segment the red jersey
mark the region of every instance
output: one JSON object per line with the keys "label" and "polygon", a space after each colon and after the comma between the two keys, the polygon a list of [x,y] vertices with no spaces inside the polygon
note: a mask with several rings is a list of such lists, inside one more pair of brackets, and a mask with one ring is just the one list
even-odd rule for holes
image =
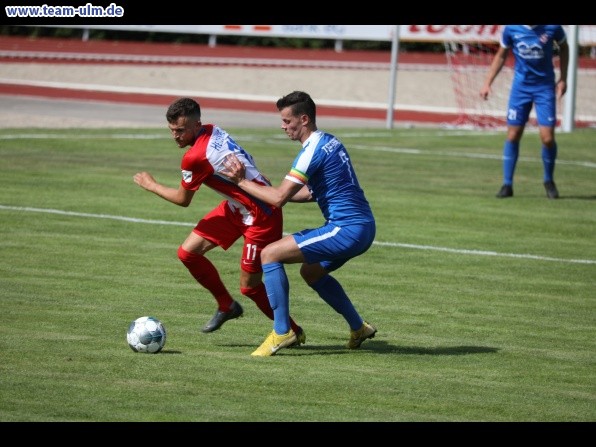
{"label": "red jersey", "polygon": [[226,131],[212,124],[205,124],[194,145],[185,152],[181,162],[182,179],[181,184],[184,189],[197,191],[203,183],[226,198],[228,207],[236,214],[241,214],[243,224],[252,226],[255,222],[255,217],[262,213],[270,215],[275,208],[253,197],[244,191],[226,177],[217,172],[225,169],[223,162],[228,154],[234,153],[246,168],[246,179],[265,185],[270,185],[269,180],[260,173],[251,155],[235,142]]}

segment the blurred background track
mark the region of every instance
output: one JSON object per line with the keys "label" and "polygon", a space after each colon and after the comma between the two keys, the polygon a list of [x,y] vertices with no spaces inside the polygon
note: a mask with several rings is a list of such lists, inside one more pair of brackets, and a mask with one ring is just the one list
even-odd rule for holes
{"label": "blurred background track", "polygon": [[[6,108],[9,96],[56,100],[73,100],[91,103],[104,102],[133,105],[166,106],[176,97],[191,96],[198,99],[205,110],[214,109],[262,113],[277,115],[274,103],[278,97],[297,89],[308,91],[317,102],[319,118],[343,121],[356,119],[367,125],[383,126],[387,118],[390,78],[390,51],[337,51],[330,49],[286,49],[262,47],[133,42],[0,36],[0,99]],[[444,53],[406,53],[399,56],[399,77],[393,118],[396,125],[421,125],[454,121],[457,113]]]}

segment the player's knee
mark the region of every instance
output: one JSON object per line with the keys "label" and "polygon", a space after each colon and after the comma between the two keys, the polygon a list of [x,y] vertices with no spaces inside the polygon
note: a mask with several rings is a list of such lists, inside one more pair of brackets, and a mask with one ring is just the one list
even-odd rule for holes
{"label": "player's knee", "polygon": [[247,298],[253,299],[253,297],[255,294],[255,289],[250,287],[242,287],[241,285],[240,289],[240,293],[244,296],[249,297]]}
{"label": "player's knee", "polygon": [[260,296],[266,296],[266,292],[264,284],[261,282],[258,283],[253,285],[254,284],[240,285],[240,293],[244,296],[254,301],[259,299]]}
{"label": "player's knee", "polygon": [[177,253],[177,255],[179,259],[182,263],[186,265],[190,263],[196,255],[192,253],[187,251],[181,246],[179,246]]}
{"label": "player's knee", "polygon": [[268,245],[261,250],[260,257],[262,265],[263,264],[271,263],[272,262],[276,262],[275,258],[273,256],[273,252],[269,247]]}
{"label": "player's knee", "polygon": [[303,263],[300,269],[300,274],[303,279],[307,284],[307,285],[311,286],[319,280],[324,276],[328,274],[319,264],[309,264]]}

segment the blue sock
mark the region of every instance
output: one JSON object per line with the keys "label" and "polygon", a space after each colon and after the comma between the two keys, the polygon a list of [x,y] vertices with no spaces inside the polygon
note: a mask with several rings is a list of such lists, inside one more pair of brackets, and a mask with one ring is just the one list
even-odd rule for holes
{"label": "blue sock", "polygon": [[544,170],[544,182],[554,181],[553,180],[555,166],[555,162],[557,155],[557,144],[555,143],[552,149],[548,149],[546,146],[542,145],[542,158]]}
{"label": "blue sock", "polygon": [[507,185],[512,185],[514,173],[519,153],[519,142],[506,141],[504,145],[503,152],[503,183]]}
{"label": "blue sock", "polygon": [[290,329],[289,304],[289,284],[286,272],[283,263],[274,262],[273,263],[263,264],[264,282],[270,304],[273,310],[274,318],[273,328],[278,335],[282,335],[288,333]]}
{"label": "blue sock", "polygon": [[352,330],[356,330],[360,329],[363,323],[363,320],[358,313],[339,282],[334,278],[329,275],[325,275],[311,286],[327,304],[328,304],[337,312],[342,315],[349,325]]}

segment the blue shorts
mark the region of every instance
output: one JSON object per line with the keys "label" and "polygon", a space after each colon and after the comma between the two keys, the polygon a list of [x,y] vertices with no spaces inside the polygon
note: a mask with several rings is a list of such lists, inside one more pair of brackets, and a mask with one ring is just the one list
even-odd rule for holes
{"label": "blue shorts", "polygon": [[554,85],[545,85],[529,86],[518,83],[514,83],[511,89],[507,112],[507,125],[518,126],[524,126],[528,121],[532,107],[534,104],[538,125],[549,127],[555,127],[557,122],[556,115],[556,94]]}
{"label": "blue shorts", "polygon": [[340,227],[333,224],[328,224],[315,229],[307,229],[293,234],[294,239],[304,256],[306,263],[310,264],[319,263],[329,272],[336,270],[351,259],[365,252],[373,243],[376,232],[376,225],[374,221],[369,223],[356,224]]}

